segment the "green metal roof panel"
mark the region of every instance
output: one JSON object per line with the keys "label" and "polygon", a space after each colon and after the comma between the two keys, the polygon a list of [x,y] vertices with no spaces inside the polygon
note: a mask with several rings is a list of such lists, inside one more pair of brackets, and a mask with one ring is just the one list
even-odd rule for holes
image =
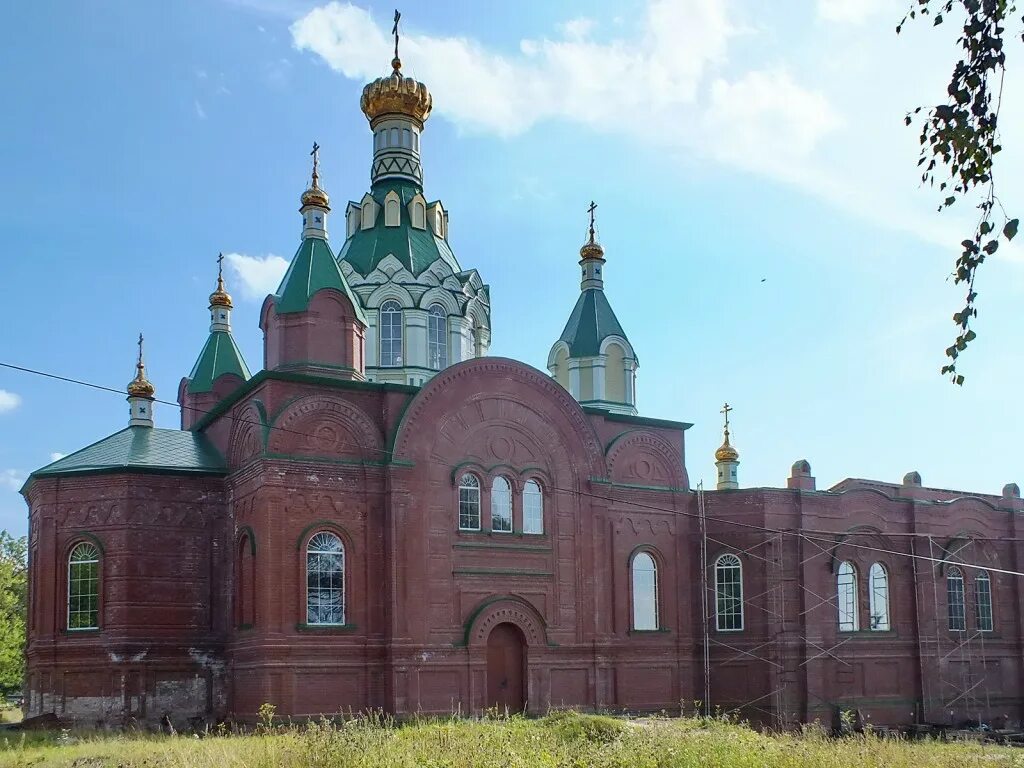
{"label": "green metal roof panel", "polygon": [[311,298],[320,290],[329,289],[337,290],[345,295],[353,306],[356,316],[366,325],[367,323],[359,302],[351,291],[326,240],[310,237],[302,241],[277,291],[275,299],[277,311],[281,313],[299,312],[307,310]]}
{"label": "green metal roof panel", "polygon": [[193,394],[211,392],[215,382],[221,375],[234,374],[244,381],[248,380],[251,376],[240,351],[231,333],[222,331],[211,332],[189,377],[187,391]]}
{"label": "green metal roof panel", "polygon": [[611,336],[619,336],[628,340],[603,291],[595,288],[583,290],[560,337],[569,347],[571,357],[588,357],[600,355],[601,342]]}
{"label": "green metal roof panel", "polygon": [[205,435],[196,432],[136,426],[129,427],[33,472],[32,477],[49,476],[121,469],[150,469],[156,471],[170,471],[226,474],[228,470],[222,456]]}
{"label": "green metal roof panel", "polygon": [[[370,194],[381,208],[373,227],[365,230],[359,228],[347,239],[338,256],[339,260],[346,260],[355,271],[364,277],[374,270],[381,261],[391,253],[414,276],[418,276],[438,260],[442,260],[456,273],[462,272],[456,257],[445,240],[435,235],[429,224],[424,230],[412,227],[408,204],[420,191],[415,185],[392,182],[375,184]],[[384,223],[383,207],[386,196],[394,190],[401,199],[399,226],[386,227]]]}

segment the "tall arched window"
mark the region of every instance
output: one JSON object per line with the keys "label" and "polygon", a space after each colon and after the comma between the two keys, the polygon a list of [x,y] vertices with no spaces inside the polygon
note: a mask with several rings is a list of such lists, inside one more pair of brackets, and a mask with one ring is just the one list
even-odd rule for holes
{"label": "tall arched window", "polygon": [[881,563],[875,562],[869,570],[869,602],[870,630],[877,631],[888,631],[890,627],[889,592],[888,574],[886,569]]}
{"label": "tall arched window", "polygon": [[99,575],[100,553],[98,547],[88,542],[83,542],[73,547],[68,560],[68,601],[67,630],[99,629]]}
{"label": "tall arched window", "polygon": [[491,530],[497,532],[512,532],[512,501],[510,484],[504,477],[498,476],[493,480],[491,491]]}
{"label": "tall arched window", "polygon": [[447,366],[447,338],[448,334],[447,319],[447,314],[444,308],[438,304],[434,304],[429,308],[428,323],[428,366],[435,370],[441,370]]}
{"label": "tall arched window", "polygon": [[979,571],[975,579],[976,616],[977,630],[990,633],[994,629],[991,581],[987,572]]}
{"label": "tall arched window", "polygon": [[634,556],[631,565],[632,599],[633,617],[632,626],[634,630],[657,630],[659,625],[657,567],[654,559],[649,553],[641,551]]}
{"label": "tall arched window", "polygon": [[307,586],[307,624],[341,625],[345,623],[344,565],[344,547],[339,537],[329,532],[319,532],[312,537],[307,546],[306,564]]}
{"label": "tall arched window", "polygon": [[950,631],[964,631],[966,627],[964,579],[959,567],[953,566],[947,570],[947,604],[948,626]]}
{"label": "tall arched window", "polygon": [[856,570],[852,563],[845,561],[840,564],[837,574],[837,591],[838,625],[839,631],[851,632],[859,630],[859,609],[857,595],[857,577]]}
{"label": "tall arched window", "polygon": [[529,480],[524,484],[523,499],[523,534],[543,534],[544,530],[543,511],[543,494],[539,483],[534,480]]}
{"label": "tall arched window", "polygon": [[480,499],[480,484],[478,479],[475,475],[467,473],[460,478],[459,485],[459,530],[480,530],[481,526]]}
{"label": "tall arched window", "polygon": [[742,565],[738,557],[733,554],[722,554],[715,563],[715,593],[716,627],[718,631],[738,631],[743,629],[743,618]]}
{"label": "tall arched window", "polygon": [[380,366],[385,367],[398,367],[402,365],[402,308],[395,300],[389,300],[382,304],[379,311],[380,349]]}

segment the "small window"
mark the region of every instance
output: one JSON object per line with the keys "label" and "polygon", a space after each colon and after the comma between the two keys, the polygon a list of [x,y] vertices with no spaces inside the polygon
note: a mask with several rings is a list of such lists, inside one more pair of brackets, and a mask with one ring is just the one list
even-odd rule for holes
{"label": "small window", "polygon": [[372,200],[366,200],[362,203],[361,210],[361,229],[365,230],[373,227],[375,219],[375,205]]}
{"label": "small window", "polygon": [[984,632],[990,632],[994,630],[993,613],[993,606],[990,576],[984,571],[979,571],[975,581],[976,610],[977,630]]}
{"label": "small window", "polygon": [[480,486],[478,478],[474,475],[467,473],[462,476],[459,483],[459,529],[476,531],[481,529],[480,498]]}
{"label": "small window", "polygon": [[400,225],[400,204],[398,198],[390,198],[385,201],[385,209],[384,222],[386,227],[396,227]]}
{"label": "small window", "polygon": [[543,495],[540,485],[534,480],[529,480],[524,484],[523,499],[523,534],[543,534],[544,530],[543,513]]}
{"label": "small window", "polygon": [[718,631],[739,631],[743,629],[743,609],[742,566],[738,557],[732,554],[724,554],[717,559],[715,566],[715,591],[716,627]]}
{"label": "small window", "polygon": [[875,562],[869,570],[869,597],[870,631],[888,631],[890,627],[889,592],[888,574],[886,568],[880,563]]}
{"label": "small window", "polygon": [[947,606],[948,626],[950,631],[966,631],[965,602],[964,581],[962,573],[958,567],[952,565],[947,572]]}
{"label": "small window", "polygon": [[441,305],[435,304],[430,307],[428,318],[428,366],[435,370],[441,370],[447,366],[447,339],[448,335],[447,318],[447,313]]}
{"label": "small window", "polygon": [[845,561],[840,564],[837,574],[837,591],[838,627],[840,632],[850,632],[859,630],[859,609],[857,595],[857,575],[856,570],[852,563]]}
{"label": "small window", "polygon": [[241,536],[238,543],[235,573],[235,626],[252,626],[254,622],[254,601],[255,559],[253,555],[253,541],[247,533]]}
{"label": "small window", "polygon": [[414,200],[412,204],[411,215],[411,223],[414,228],[421,229],[425,229],[426,224],[425,219],[425,205],[419,200]]}
{"label": "small window", "polygon": [[512,532],[512,500],[510,484],[504,477],[499,476],[494,479],[491,490],[491,530],[497,532]]}
{"label": "small window", "polygon": [[311,538],[307,547],[306,573],[307,577],[307,624],[341,625],[345,623],[344,579],[344,548],[340,539],[334,534],[321,532]]}
{"label": "small window", "polygon": [[402,129],[402,148],[411,148],[411,138],[409,129]]}
{"label": "small window", "polygon": [[68,607],[67,626],[68,630],[99,629],[99,574],[100,554],[98,548],[92,543],[84,542],[75,546],[69,555],[68,568]]}
{"label": "small window", "polygon": [[418,132],[414,131],[412,135],[413,143],[413,149],[415,152],[419,152],[419,136]]}
{"label": "small window", "polygon": [[658,630],[659,624],[657,569],[654,558],[646,552],[639,552],[634,557],[631,564],[632,596],[633,620],[632,625],[634,630]]}
{"label": "small window", "polygon": [[389,146],[394,147],[400,147],[399,134],[399,128],[391,128],[390,133]]}
{"label": "small window", "polygon": [[380,308],[380,366],[385,367],[400,367],[402,363],[402,334],[403,330],[401,306],[395,301],[389,299]]}

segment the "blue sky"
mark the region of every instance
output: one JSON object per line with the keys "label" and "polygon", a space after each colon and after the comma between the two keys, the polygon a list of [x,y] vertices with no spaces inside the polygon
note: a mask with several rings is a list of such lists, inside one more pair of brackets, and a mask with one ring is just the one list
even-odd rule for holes
{"label": "blue sky", "polygon": [[[743,485],[783,485],[792,461],[807,457],[822,488],[850,475],[895,481],[917,469],[927,484],[990,493],[1021,477],[1013,442],[1024,426],[1019,405],[1022,265],[1016,248],[990,261],[980,279],[979,338],[964,362],[967,386],[955,389],[938,374],[960,292],[947,279],[957,243],[969,230],[969,209],[938,215],[936,196],[916,184],[916,132],[901,125],[906,109],[941,97],[953,58],[953,29],[917,25],[898,39],[893,32],[904,5],[883,0],[809,0],[769,4],[724,0],[635,0],[631,2],[440,3],[403,8],[405,72],[427,82],[436,104],[422,141],[428,198],[442,198],[451,215],[450,240],[464,268],[476,267],[493,289],[493,352],[542,367],[578,295],[577,257],[589,199],[597,200],[609,298],[639,355],[638,404],[643,415],[688,421],[687,464],[692,482],[711,479],[723,400],[731,402]],[[21,3],[11,7],[1,28],[0,213],[0,271],[9,318],[0,342],[0,360],[120,388],[131,378],[135,335],[145,330],[149,368],[160,397],[173,401],[205,338],[217,251],[230,252],[229,288],[236,298],[235,333],[253,371],[261,366],[258,305],[299,240],[298,197],[307,182],[309,144],[320,142],[324,183],[339,211],[369,184],[370,135],[357,101],[363,83],[388,71],[392,6],[249,0],[193,3]],[[26,509],[16,490],[30,471],[126,425],[128,407],[115,395],[0,369],[0,528],[24,532]],[[1024,89],[1012,69],[1006,84],[1000,191],[1010,210],[1024,210]],[[176,409],[159,406],[158,425],[177,426]]]}

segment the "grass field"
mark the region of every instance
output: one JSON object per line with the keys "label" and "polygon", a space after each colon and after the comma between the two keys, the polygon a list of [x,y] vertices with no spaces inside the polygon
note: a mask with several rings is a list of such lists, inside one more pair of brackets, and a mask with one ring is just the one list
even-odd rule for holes
{"label": "grass field", "polygon": [[656,719],[632,721],[562,712],[542,719],[436,720],[398,726],[381,717],[358,718],[336,725],[325,721],[301,727],[260,727],[250,735],[167,736],[0,732],[0,767],[157,768],[176,766],[195,768],[371,768],[385,767],[518,768],[572,767],[645,768],[677,766],[747,768],[877,768],[957,768],[961,766],[1024,766],[1024,750],[967,743],[910,742],[867,735],[834,740],[812,730],[800,736],[769,736],[733,723],[695,719]]}

